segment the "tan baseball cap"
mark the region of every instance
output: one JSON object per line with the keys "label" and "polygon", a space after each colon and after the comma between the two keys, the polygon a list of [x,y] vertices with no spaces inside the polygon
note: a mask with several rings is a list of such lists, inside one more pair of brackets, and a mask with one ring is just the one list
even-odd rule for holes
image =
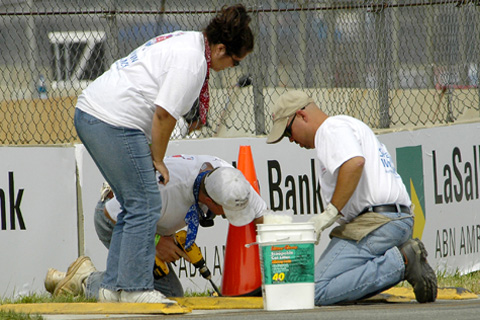
{"label": "tan baseball cap", "polygon": [[276,102],[273,107],[273,111],[272,115],[273,119],[273,126],[268,136],[267,141],[269,144],[278,142],[282,139],[288,122],[288,118],[296,112],[309,104],[314,102],[312,98],[310,97],[304,92],[296,90],[292,90],[287,92],[280,96]]}

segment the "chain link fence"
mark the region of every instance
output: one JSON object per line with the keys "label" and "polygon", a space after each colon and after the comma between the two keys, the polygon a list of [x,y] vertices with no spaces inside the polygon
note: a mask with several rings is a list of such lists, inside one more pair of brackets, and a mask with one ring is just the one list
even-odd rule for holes
{"label": "chain link fence", "polygon": [[[185,119],[179,120],[173,138],[252,136],[267,134],[272,124],[270,109],[278,96],[289,88],[302,89],[309,93],[328,114],[349,114],[362,120],[374,128],[390,128],[447,123],[480,115],[480,1],[421,1],[356,1],[352,0],[296,1],[262,1],[244,0],[244,4],[251,13],[256,48],[238,67],[211,74],[210,86],[211,102],[207,126],[191,134],[187,133]],[[1,0],[0,8],[0,145],[71,143],[77,141],[72,119],[76,98],[87,84],[107,70],[114,61],[125,56],[154,36],[176,30],[202,30],[221,7],[239,1],[174,0],[153,1],[135,0]]]}

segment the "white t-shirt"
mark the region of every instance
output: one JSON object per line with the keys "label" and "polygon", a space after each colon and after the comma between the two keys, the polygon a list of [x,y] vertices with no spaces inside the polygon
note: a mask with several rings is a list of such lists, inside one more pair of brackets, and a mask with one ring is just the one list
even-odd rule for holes
{"label": "white t-shirt", "polygon": [[[170,178],[168,185],[158,184],[162,201],[162,207],[161,216],[157,224],[157,234],[164,235],[171,235],[186,226],[184,219],[190,207],[194,204],[193,185],[203,163],[208,162],[215,168],[220,167],[232,167],[229,163],[217,157],[206,155],[175,155],[164,159],[165,164],[169,170]],[[253,209],[255,213],[255,218],[260,218],[267,207],[265,202],[252,187],[251,192],[254,196],[250,199],[254,200],[249,204]],[[116,221],[118,215],[121,211],[120,205],[115,197],[106,203],[106,208],[110,216]]]}
{"label": "white t-shirt", "polygon": [[89,85],[78,98],[77,107],[83,111],[111,125],[142,130],[150,142],[152,121],[156,106],[162,107],[176,119],[188,112],[199,95],[207,74],[207,63],[205,57],[204,35],[200,32],[188,32],[178,31],[173,33],[162,35],[152,39],[125,57],[112,64],[111,68]]}
{"label": "white t-shirt", "polygon": [[366,158],[363,172],[359,182],[352,196],[345,206],[341,211],[344,216],[343,221],[347,222],[354,219],[366,206],[396,203],[408,206],[412,204],[401,178],[397,173],[390,155],[385,147],[377,138],[373,132],[366,124],[352,117],[342,115],[327,118],[316,132],[315,141],[320,186],[323,199],[326,203],[330,202],[334,192],[340,166],[345,162],[353,157],[360,156]]}

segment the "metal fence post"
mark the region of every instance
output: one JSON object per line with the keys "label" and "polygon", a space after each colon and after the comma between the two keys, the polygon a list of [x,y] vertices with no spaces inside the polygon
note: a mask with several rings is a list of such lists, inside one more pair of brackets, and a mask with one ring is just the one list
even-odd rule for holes
{"label": "metal fence post", "polygon": [[277,0],[270,0],[271,12],[267,14],[269,14],[269,18],[268,20],[270,25],[267,29],[267,35],[270,40],[267,51],[269,59],[269,63],[267,67],[268,71],[268,76],[269,80],[265,80],[268,81],[267,86],[275,87],[279,84],[278,65],[278,55],[277,51],[278,45],[278,36],[277,32],[278,22],[278,16],[277,18],[278,9]]}
{"label": "metal fence post", "polygon": [[107,42],[108,50],[105,50],[105,57],[107,66],[107,70],[110,65],[118,59],[118,30],[116,18],[116,0],[106,0],[106,7],[109,12],[105,16],[107,22],[106,27]]}
{"label": "metal fence post", "polygon": [[480,2],[477,2],[476,9],[474,12],[474,17],[476,17],[474,24],[474,28],[476,36],[474,39],[475,42],[474,49],[476,59],[475,64],[475,70],[473,71],[475,74],[477,81],[476,86],[477,84],[478,100],[478,106],[479,116],[480,114]]}
{"label": "metal fence post", "polygon": [[427,88],[435,88],[436,81],[435,76],[435,72],[434,68],[436,67],[435,63],[434,52],[434,32],[433,30],[436,12],[435,6],[433,6],[426,9],[432,14],[427,15],[426,20],[426,51],[427,61],[430,61],[430,66],[426,65],[427,85],[426,83]]}
{"label": "metal fence post", "polygon": [[467,43],[466,26],[467,20],[465,14],[464,6],[461,6],[457,9],[459,13],[457,16],[457,20],[459,32],[458,43],[459,41],[458,48],[459,48],[460,62],[459,71],[460,83],[468,85],[468,73],[467,52],[467,48],[466,41]]}
{"label": "metal fence post", "polygon": [[155,34],[156,36],[161,34],[162,33],[161,26],[164,20],[165,6],[165,4],[166,0],[162,0],[160,3],[160,11],[156,18],[156,29]]}
{"label": "metal fence post", "polygon": [[[358,84],[359,88],[363,89],[367,88],[366,78],[367,70],[367,53],[366,55],[367,49],[367,38],[364,35],[364,38],[359,40],[360,42],[358,46],[360,50],[359,55],[358,63],[360,72],[364,74],[358,78]],[[359,28],[361,33],[359,34],[366,35],[366,13],[362,12],[359,18],[360,22]]]}
{"label": "metal fence post", "polygon": [[446,84],[447,88],[445,94],[447,101],[447,109],[446,122],[452,122],[455,120],[453,114],[453,84],[455,83],[454,78],[455,68],[457,56],[454,53],[454,49],[452,46],[456,45],[457,37],[452,36],[458,33],[459,28],[458,25],[458,19],[450,14],[447,19],[448,32],[450,32],[448,39],[448,49],[449,47],[447,58],[448,72],[447,79],[448,79]]}
{"label": "metal fence post", "polygon": [[337,11],[336,10],[332,10],[325,15],[325,19],[327,26],[327,35],[328,59],[329,63],[327,63],[327,74],[329,78],[325,80],[326,86],[332,88],[336,87],[336,83],[334,74],[336,71],[336,50],[335,52],[336,46],[335,35]]}
{"label": "metal fence post", "polygon": [[83,208],[83,203],[82,190],[80,182],[80,174],[78,165],[76,165],[76,197],[77,201],[76,205],[77,213],[77,229],[78,235],[77,233],[78,245],[77,249],[78,251],[78,256],[85,255],[85,220]]}
{"label": "metal fence post", "polygon": [[378,91],[379,113],[379,128],[389,128],[390,124],[389,103],[389,91],[388,93],[389,85],[388,81],[387,44],[386,38],[387,36],[387,31],[385,27],[385,10],[382,8],[377,8],[376,11],[373,11],[375,24],[375,29],[377,53],[377,75]]}
{"label": "metal fence post", "polygon": [[[253,73],[253,87],[254,109],[255,135],[262,135],[266,134],[265,125],[265,117],[264,94],[263,89],[264,87],[263,68],[257,66],[262,66],[262,61],[260,51],[261,42],[256,42],[256,48],[252,54],[252,64],[257,67],[252,67]],[[252,14],[254,17],[252,26],[252,30],[256,35],[260,35],[259,18],[259,11],[258,7]]]}
{"label": "metal fence post", "polygon": [[299,31],[298,29],[299,35],[299,53],[297,58],[299,61],[300,71],[298,77],[299,84],[301,87],[305,87],[307,82],[306,79],[308,70],[307,65],[307,57],[306,59],[307,51],[307,32],[306,28],[307,20],[308,19],[305,11],[300,11],[298,21],[299,19]]}
{"label": "metal fence post", "polygon": [[[27,58],[29,62],[31,81],[33,83],[33,87],[35,87],[39,74],[37,66],[38,66],[37,52],[38,52],[36,31],[35,24],[35,18],[31,13],[26,19],[26,24],[25,35],[28,40],[29,46],[27,53]],[[30,12],[33,12],[34,6],[33,0],[28,0],[28,8]],[[29,89],[27,92],[31,92]]]}

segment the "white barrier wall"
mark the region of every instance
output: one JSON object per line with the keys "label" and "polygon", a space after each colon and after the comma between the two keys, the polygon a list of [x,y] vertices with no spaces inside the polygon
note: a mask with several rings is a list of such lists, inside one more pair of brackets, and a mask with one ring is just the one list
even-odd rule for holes
{"label": "white barrier wall", "polygon": [[2,255],[0,262],[0,297],[10,297],[35,291],[43,290],[43,280],[48,268],[52,266],[58,266],[66,269],[69,261],[73,261],[77,256],[76,174],[75,161],[75,155],[72,148],[52,147],[0,147],[0,251]]}
{"label": "white barrier wall", "polygon": [[[102,177],[82,145],[74,147],[0,147],[0,198],[1,202],[0,247],[5,258],[1,260],[0,289],[3,296],[29,291],[43,291],[43,280],[48,267],[54,267],[65,271],[78,254],[78,247],[90,256],[99,270],[104,270],[107,252],[96,236],[93,226],[93,210],[99,198]],[[436,270],[465,273],[480,269],[480,228],[479,197],[480,127],[477,122],[436,128],[382,134],[378,137],[388,148],[414,202],[416,218],[414,234],[425,242],[429,255],[429,260]],[[313,213],[320,213],[322,205],[316,180],[315,154],[313,150],[303,150],[285,140],[275,145],[267,145],[264,138],[236,138],[230,139],[210,139],[171,141],[167,154],[212,154],[231,162],[236,162],[240,145],[250,145],[260,186],[261,195],[269,207],[275,210],[295,209],[296,214],[294,220],[299,222],[308,220]],[[197,242],[213,275],[213,281],[220,287],[223,268],[224,246],[228,230],[227,221],[217,216],[214,227],[199,230]],[[212,287],[188,264],[180,260],[174,268],[186,290],[203,291]],[[75,158],[78,166],[83,212],[79,219],[85,238],[78,245],[77,234]],[[316,251],[317,258],[329,241],[326,231]],[[20,229],[20,214],[25,225],[25,230]],[[14,218],[15,228],[11,225],[11,214]]]}

